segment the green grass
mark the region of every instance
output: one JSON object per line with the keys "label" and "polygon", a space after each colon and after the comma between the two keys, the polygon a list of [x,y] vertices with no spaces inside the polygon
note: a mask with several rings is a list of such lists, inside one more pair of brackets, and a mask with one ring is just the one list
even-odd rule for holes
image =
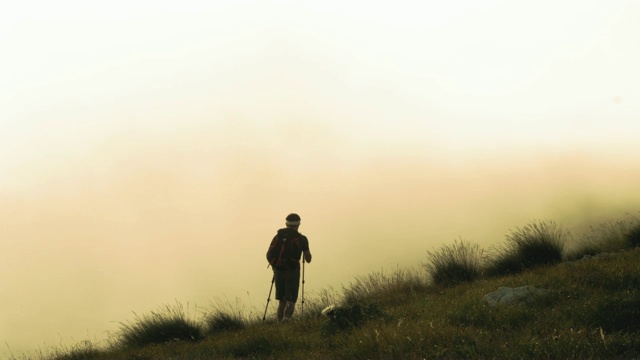
{"label": "green grass", "polygon": [[[390,273],[379,272],[357,278],[342,289],[342,296],[328,289],[309,296],[304,316],[284,324],[247,319],[241,312],[218,309],[200,322],[189,320],[181,308],[169,308],[146,317],[138,317],[119,334],[120,340],[103,350],[91,345],[54,353],[49,359],[224,359],[444,359],[461,358],[484,359],[508,358],[517,359],[630,359],[639,357],[640,349],[640,248],[632,248],[630,241],[610,254],[577,261],[557,259],[569,237],[566,231],[550,223],[536,223],[517,230],[508,239],[507,254],[518,258],[519,264],[516,271],[501,275],[483,276],[484,271],[473,279],[439,284],[429,282],[428,277],[414,271],[399,269]],[[546,294],[525,305],[490,307],[481,301],[482,297],[502,286],[516,287],[529,285],[548,290]],[[630,227],[602,225],[588,237],[595,249],[610,249],[622,245]],[[154,334],[151,341],[125,340],[136,334],[159,333],[175,320],[192,325],[194,329],[220,327],[203,337],[194,336],[191,327],[169,327],[185,332],[179,336],[161,337]],[[460,243],[436,253],[441,258],[458,254],[477,260],[481,249]],[[552,244],[530,250],[526,245],[541,239]],[[331,316],[319,316],[320,309],[335,303]],[[603,235],[598,241],[596,234]]]}

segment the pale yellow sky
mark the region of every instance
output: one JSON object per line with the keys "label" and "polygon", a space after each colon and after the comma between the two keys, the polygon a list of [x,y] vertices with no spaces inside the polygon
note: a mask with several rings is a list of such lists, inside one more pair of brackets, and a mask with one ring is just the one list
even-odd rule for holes
{"label": "pale yellow sky", "polygon": [[640,60],[639,29],[635,16],[640,10],[637,1],[472,1],[432,2],[284,2],[186,2],[182,4],[147,2],[113,2],[99,7],[79,1],[56,3],[28,1],[7,5],[1,16],[1,42],[3,50],[0,90],[3,141],[13,132],[46,128],[76,127],[78,123],[94,123],[98,130],[82,129],[80,135],[100,133],[104,126],[122,127],[121,121],[147,130],[165,123],[218,122],[222,116],[246,117],[249,125],[269,124],[288,115],[303,123],[310,112],[350,138],[443,143],[447,144],[481,146],[497,142],[554,143],[561,139],[589,144],[604,132],[618,137],[638,129],[634,117],[640,112],[637,64]]}
{"label": "pale yellow sky", "polygon": [[577,231],[589,223],[638,211],[640,106],[640,2],[616,1],[405,1],[384,2],[216,1],[192,2],[112,1],[99,6],[85,1],[20,1],[0,7],[0,303],[8,310],[0,313],[0,337],[15,352],[102,336],[119,322],[176,300],[207,305],[211,297],[238,297],[261,308],[271,278],[263,262],[265,246],[288,212],[299,211],[316,260],[309,270],[309,291],[347,283],[355,276],[398,266],[418,266],[428,249],[461,237],[487,246],[502,240],[509,230],[538,217],[560,221]]}

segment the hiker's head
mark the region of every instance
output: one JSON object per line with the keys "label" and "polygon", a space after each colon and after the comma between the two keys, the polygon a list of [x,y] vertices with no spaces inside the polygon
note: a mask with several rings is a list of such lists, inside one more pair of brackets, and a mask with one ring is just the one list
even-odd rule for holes
{"label": "hiker's head", "polygon": [[299,227],[301,219],[299,215],[294,213],[290,213],[286,218],[286,223],[287,228],[291,228],[296,229]]}

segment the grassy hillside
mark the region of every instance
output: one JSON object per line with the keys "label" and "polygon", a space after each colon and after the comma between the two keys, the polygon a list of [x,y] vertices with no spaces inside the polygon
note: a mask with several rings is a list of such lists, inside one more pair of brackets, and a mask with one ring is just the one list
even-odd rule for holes
{"label": "grassy hillside", "polygon": [[[640,358],[640,250],[638,242],[639,225],[635,219],[632,223],[615,222],[594,227],[592,232],[569,247],[570,234],[552,223],[533,223],[513,232],[502,247],[485,250],[461,241],[431,253],[423,266],[428,271],[402,270],[391,273],[376,273],[360,278],[345,286],[341,294],[325,291],[307,299],[304,316],[282,324],[250,318],[242,313],[218,309],[198,320],[189,318],[179,306],[169,307],[123,325],[121,331],[107,348],[100,348],[88,342],[66,349],[56,349],[49,359],[397,359],[506,358],[565,359]],[[526,303],[492,307],[482,302],[483,296],[502,287],[518,287],[531,285],[548,291]],[[321,310],[332,302],[337,304],[330,316],[320,315]]]}

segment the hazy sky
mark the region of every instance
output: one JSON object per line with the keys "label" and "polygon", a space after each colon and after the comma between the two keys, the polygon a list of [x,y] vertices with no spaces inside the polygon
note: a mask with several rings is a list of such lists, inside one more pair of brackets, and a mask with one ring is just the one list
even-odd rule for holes
{"label": "hazy sky", "polygon": [[638,211],[640,100],[640,1],[474,1],[225,1],[112,1],[99,5],[84,1],[20,1],[0,5],[0,288],[0,338],[14,352],[105,336],[122,322],[176,300],[206,306],[211,298],[228,297],[263,308],[271,278],[264,256],[268,242],[289,212],[300,212],[315,258],[309,270],[308,291],[346,284],[355,276],[399,266],[418,266],[429,249],[460,237],[486,245],[500,243],[509,230],[535,219],[552,219],[578,230],[587,223]]}

